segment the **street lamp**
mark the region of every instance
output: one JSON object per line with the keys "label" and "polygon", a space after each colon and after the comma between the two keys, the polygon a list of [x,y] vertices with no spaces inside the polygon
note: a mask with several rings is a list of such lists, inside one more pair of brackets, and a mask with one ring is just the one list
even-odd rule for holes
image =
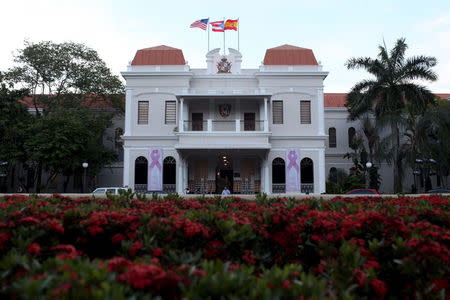
{"label": "street lamp", "polygon": [[371,168],[373,164],[369,161],[367,163],[366,161],[365,167],[366,165],[366,170],[365,170],[367,174],[368,178],[367,184],[367,188],[371,187],[370,186],[370,172],[369,174],[368,169],[370,169]]}
{"label": "street lamp", "polygon": [[86,185],[87,177],[87,173],[88,163],[86,162],[84,162],[83,161],[82,166],[84,169],[84,177],[83,190],[82,192],[84,193]]}

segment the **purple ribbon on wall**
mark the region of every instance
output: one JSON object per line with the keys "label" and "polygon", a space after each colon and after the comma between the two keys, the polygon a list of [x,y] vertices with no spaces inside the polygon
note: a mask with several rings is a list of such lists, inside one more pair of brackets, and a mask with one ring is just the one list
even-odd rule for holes
{"label": "purple ribbon on wall", "polygon": [[297,172],[298,174],[300,170],[298,163],[297,165],[297,161],[298,155],[297,157],[296,151],[292,150],[290,150],[288,154],[289,163],[287,168],[290,169],[293,167],[294,167]]}
{"label": "purple ribbon on wall", "polygon": [[150,169],[156,166],[161,172],[162,167],[159,161],[160,155],[160,151],[156,149],[154,151],[153,149],[150,156],[152,161],[151,160]]}

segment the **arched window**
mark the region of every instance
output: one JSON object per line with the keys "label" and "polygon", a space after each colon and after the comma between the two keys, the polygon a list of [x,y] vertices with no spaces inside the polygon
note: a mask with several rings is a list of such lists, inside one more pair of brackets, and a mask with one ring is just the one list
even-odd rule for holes
{"label": "arched window", "polygon": [[336,129],[334,127],[330,127],[328,131],[329,139],[329,148],[336,148],[337,144],[336,135]]}
{"label": "arched window", "polygon": [[176,183],[176,159],[171,156],[167,156],[163,161],[163,187],[164,191],[171,193],[174,193],[176,189],[175,185]]}
{"label": "arched window", "polygon": [[314,182],[313,163],[312,159],[306,157],[302,159],[300,164],[301,172],[301,184],[313,184]]}
{"label": "arched window", "polygon": [[329,177],[328,177],[331,182],[336,183],[337,183],[337,169],[335,167],[331,167],[333,168],[330,168],[329,173]]}
{"label": "arched window", "polygon": [[282,158],[278,157],[272,161],[272,192],[275,193],[284,193],[285,191],[285,183],[286,179],[285,172],[285,162]]}
{"label": "arched window", "polygon": [[348,130],[348,142],[349,148],[355,136],[356,132],[354,127],[350,127]]}
{"label": "arched window", "polygon": [[145,157],[141,156],[135,159],[135,185],[147,185],[148,175],[148,161]]}

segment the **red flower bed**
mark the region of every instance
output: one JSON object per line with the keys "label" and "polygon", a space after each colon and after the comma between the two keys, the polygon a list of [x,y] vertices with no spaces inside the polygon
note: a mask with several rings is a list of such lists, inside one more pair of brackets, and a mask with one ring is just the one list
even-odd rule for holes
{"label": "red flower bed", "polygon": [[6,197],[0,200],[0,297],[16,298],[20,295],[26,298],[91,298],[98,294],[99,298],[159,296],[166,299],[181,298],[195,299],[225,295],[231,297],[251,299],[274,298],[292,299],[301,297],[314,299],[348,297],[381,299],[392,297],[410,299],[418,298],[445,297],[449,289],[450,233],[449,198],[439,196],[386,198],[337,198],[327,201],[313,199],[298,201],[283,198],[252,201],[246,201],[235,198],[200,198],[195,200],[183,199],[171,196],[163,200],[97,199],[71,199],[56,195],[51,198]]}

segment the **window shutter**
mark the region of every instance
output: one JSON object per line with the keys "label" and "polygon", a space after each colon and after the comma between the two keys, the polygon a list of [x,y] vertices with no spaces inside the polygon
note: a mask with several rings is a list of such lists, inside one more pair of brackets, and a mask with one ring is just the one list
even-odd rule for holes
{"label": "window shutter", "polygon": [[148,124],[149,106],[149,101],[138,101],[138,124]]}
{"label": "window shutter", "polygon": [[176,101],[166,101],[165,104],[165,124],[176,124]]}
{"label": "window shutter", "polygon": [[272,108],[273,120],[273,124],[283,124],[283,101],[277,100],[272,102]]}
{"label": "window shutter", "polygon": [[330,127],[328,131],[329,137],[329,148],[336,148],[337,144],[336,133],[336,129],[334,127]]}
{"label": "window shutter", "polygon": [[300,101],[300,123],[303,124],[311,124],[311,110],[310,101]]}

